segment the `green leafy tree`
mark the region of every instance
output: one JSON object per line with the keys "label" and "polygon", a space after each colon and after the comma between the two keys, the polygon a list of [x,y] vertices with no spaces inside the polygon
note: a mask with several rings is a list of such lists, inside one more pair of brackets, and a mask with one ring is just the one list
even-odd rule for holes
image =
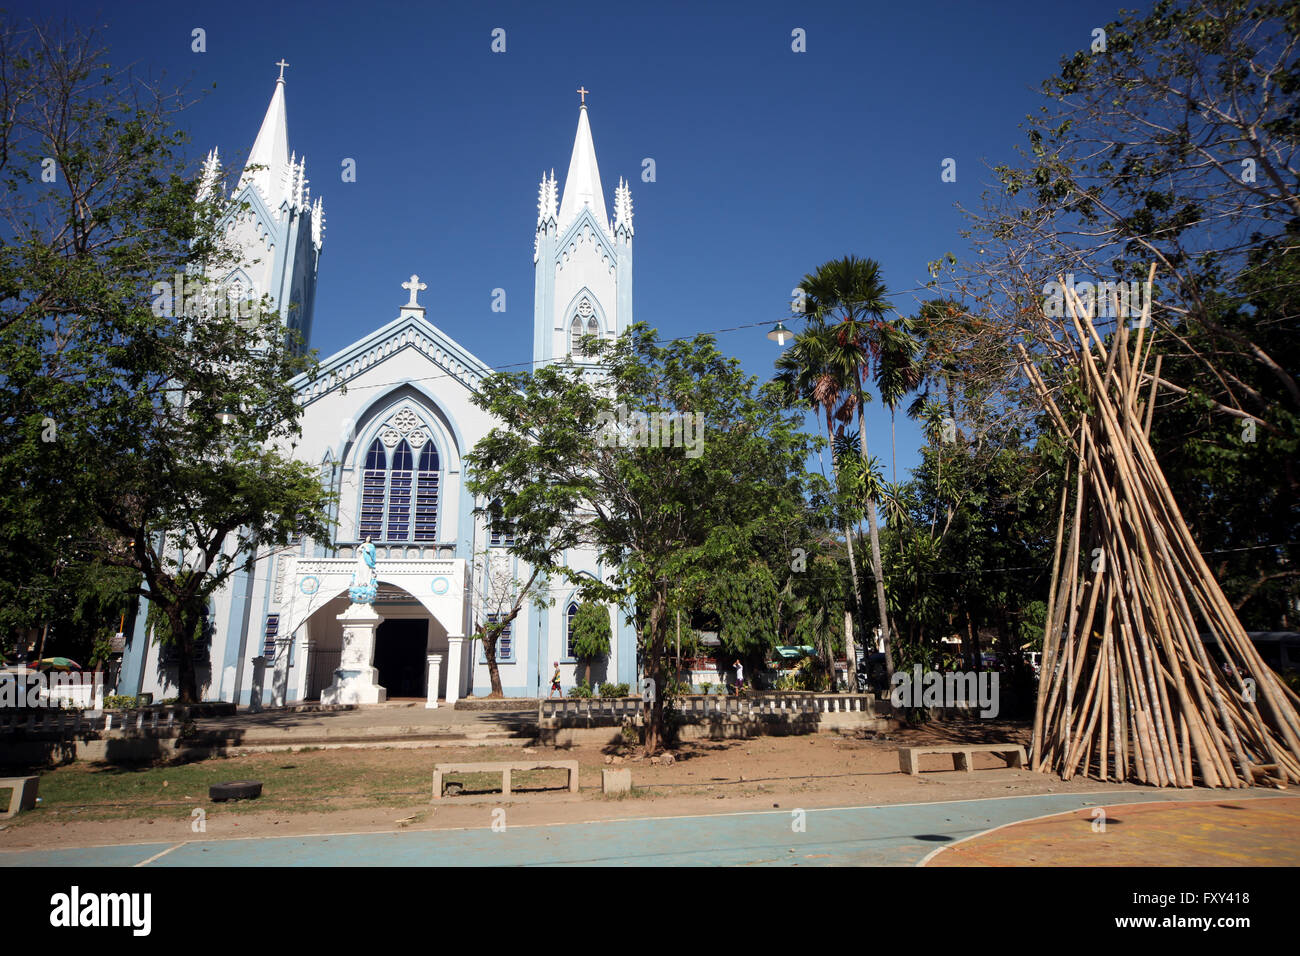
{"label": "green leafy tree", "polygon": [[313,369],[267,302],[231,307],[217,283],[235,262],[221,239],[225,188],[188,173],[182,149],[186,138],[171,122],[182,103],[108,66],[93,38],[8,26],[0,51],[0,178],[6,187],[0,223],[0,352],[6,360],[0,384],[0,495],[24,499],[27,522],[6,532],[0,566],[16,566],[23,546],[57,557],[60,535],[99,539],[97,562],[135,572],[133,592],[155,605],[160,635],[176,647],[180,701],[199,697],[193,637],[215,590],[237,570],[250,567],[259,550],[285,546],[299,534],[328,539],[327,498],[314,467],[290,459],[300,413],[295,378]]}
{"label": "green leafy tree", "polygon": [[778,626],[778,593],[773,575],[764,563],[754,562],[734,572],[720,576],[709,590],[703,608],[720,619],[719,639],[723,650],[736,658],[751,662],[765,658],[768,651],[776,645]]}
{"label": "green leafy tree", "polygon": [[[674,630],[675,594],[702,594],[712,580],[745,567],[771,522],[784,523],[809,484],[803,466],[813,440],[798,430],[796,417],[783,409],[780,396],[744,374],[736,360],[722,355],[709,335],[661,343],[651,329],[639,323],[613,343],[589,343],[604,378],[593,380],[584,369],[568,363],[547,364],[531,374],[492,375],[483,382],[475,401],[499,422],[466,457],[473,471],[467,487],[482,500],[495,501],[516,532],[511,551],[523,560],[578,585],[584,600],[620,606],[636,622],[643,675],[655,682],[647,716],[646,751],[656,753],[665,738],[664,689],[669,686],[668,651]],[[575,572],[562,562],[564,551],[583,545],[596,549],[612,572],[603,582]],[[692,415],[682,442],[648,442],[648,420],[638,414],[653,414],[657,426],[674,415]]]}
{"label": "green leafy tree", "polygon": [[600,605],[590,602],[582,602],[574,615],[572,645],[575,658],[585,664],[585,682],[589,685],[591,681],[591,669],[594,661],[607,657],[610,650],[611,628],[608,610]]}
{"label": "green leafy tree", "polygon": [[[1300,309],[1300,145],[1300,5],[1244,0],[1160,0],[1144,11],[1124,12],[1104,27],[1105,40],[1064,58],[1057,73],[1042,84],[1043,106],[1028,117],[1022,159],[995,169],[1001,186],[974,217],[972,234],[980,259],[964,270],[976,276],[964,291],[996,308],[997,342],[1022,339],[1033,349],[1045,307],[1046,283],[1060,276],[1082,281],[1138,283],[1139,296],[1116,316],[1109,293],[1091,297],[1102,336],[1133,320],[1144,299],[1152,303],[1146,335],[1154,351],[1140,386],[1144,402],[1154,395],[1151,441],[1174,496],[1230,601],[1248,629],[1293,627],[1300,596],[1300,343],[1294,329]],[[1154,284],[1143,288],[1154,265]]]}

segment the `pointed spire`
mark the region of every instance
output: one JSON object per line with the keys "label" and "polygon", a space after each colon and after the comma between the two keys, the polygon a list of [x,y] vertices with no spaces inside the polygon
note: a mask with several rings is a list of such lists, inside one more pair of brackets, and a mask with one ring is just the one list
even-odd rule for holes
{"label": "pointed spire", "polygon": [[629,186],[621,176],[615,192],[615,222],[614,229],[616,236],[622,229],[629,236],[633,235],[632,217],[633,219],[632,203]]}
{"label": "pointed spire", "polygon": [[200,202],[205,202],[213,198],[219,187],[222,172],[218,149],[214,147],[207,155],[203,165],[200,177],[198,192],[198,198]]}
{"label": "pointed spire", "polygon": [[317,196],[311,208],[311,222],[314,249],[318,252],[322,249],[325,229],[325,217],[322,198]]}
{"label": "pointed spire", "polygon": [[559,229],[563,230],[578,214],[583,206],[591,207],[597,221],[608,229],[608,219],[602,191],[586,103],[580,107],[578,126],[558,216]]}
{"label": "pointed spire", "polygon": [[553,169],[549,177],[543,172],[539,189],[538,208],[538,224],[539,228],[545,223],[556,219],[558,214],[557,210],[558,204],[558,188]]}
{"label": "pointed spire", "polygon": [[[240,190],[250,181],[257,186],[268,206],[273,212],[277,211],[286,196],[291,194],[287,177],[291,174],[289,168],[291,163],[288,143],[287,120],[285,101],[285,82],[282,76],[277,81],[269,106],[251,151],[239,185]],[[262,169],[252,170],[251,166],[260,166]]]}

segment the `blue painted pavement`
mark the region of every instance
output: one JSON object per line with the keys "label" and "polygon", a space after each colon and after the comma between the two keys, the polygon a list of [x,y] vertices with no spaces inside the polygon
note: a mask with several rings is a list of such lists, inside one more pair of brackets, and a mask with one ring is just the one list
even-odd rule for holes
{"label": "blue painted pavement", "polygon": [[666,866],[915,865],[934,849],[1002,825],[1101,804],[1222,798],[1222,792],[1153,790],[1031,795],[952,802],[803,810],[802,832],[794,809],[678,817],[645,818],[517,827],[431,830],[252,838],[0,852],[0,867],[129,866],[549,866],[579,865]]}

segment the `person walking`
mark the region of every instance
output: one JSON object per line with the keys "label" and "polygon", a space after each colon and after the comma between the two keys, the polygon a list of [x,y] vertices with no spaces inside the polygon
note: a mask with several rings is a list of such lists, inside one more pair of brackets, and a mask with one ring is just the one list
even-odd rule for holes
{"label": "person walking", "polygon": [[744,672],[742,660],[737,659],[735,666],[735,688],[736,696],[739,697],[743,689],[744,681]]}
{"label": "person walking", "polygon": [[562,697],[560,680],[561,674],[558,662],[553,662],[553,674],[551,680],[550,692],[548,694],[548,700],[558,694]]}

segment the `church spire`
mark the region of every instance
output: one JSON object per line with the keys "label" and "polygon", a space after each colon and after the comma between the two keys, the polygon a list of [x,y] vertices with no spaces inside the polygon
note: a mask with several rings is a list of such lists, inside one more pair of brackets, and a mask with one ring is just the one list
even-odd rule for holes
{"label": "church spire", "polygon": [[578,126],[568,171],[565,181],[558,219],[561,232],[575,218],[583,206],[590,207],[598,223],[608,230],[608,220],[585,100],[586,91],[582,90],[584,103],[580,106]]}
{"label": "church spire", "polygon": [[[272,212],[277,213],[291,186],[289,182],[291,161],[289,152],[285,98],[285,84],[282,67],[271,100],[240,180],[240,188],[251,182],[256,186]],[[254,171],[253,166],[263,167]]]}

